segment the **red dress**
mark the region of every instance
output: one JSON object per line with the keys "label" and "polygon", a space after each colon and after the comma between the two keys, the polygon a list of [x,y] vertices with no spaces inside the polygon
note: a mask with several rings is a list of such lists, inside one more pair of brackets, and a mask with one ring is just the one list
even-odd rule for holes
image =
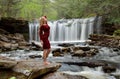
{"label": "red dress", "polygon": [[51,48],[50,45],[50,43],[48,39],[50,32],[50,26],[49,28],[48,24],[46,24],[41,26],[40,27],[40,34],[39,32],[40,40],[44,41],[43,42],[43,49],[47,49]]}

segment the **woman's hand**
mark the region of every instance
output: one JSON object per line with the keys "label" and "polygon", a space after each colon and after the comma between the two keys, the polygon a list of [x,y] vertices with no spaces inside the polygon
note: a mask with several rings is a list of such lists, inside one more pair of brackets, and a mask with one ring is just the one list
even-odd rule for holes
{"label": "woman's hand", "polygon": [[40,40],[42,46],[43,46],[43,42],[44,41]]}

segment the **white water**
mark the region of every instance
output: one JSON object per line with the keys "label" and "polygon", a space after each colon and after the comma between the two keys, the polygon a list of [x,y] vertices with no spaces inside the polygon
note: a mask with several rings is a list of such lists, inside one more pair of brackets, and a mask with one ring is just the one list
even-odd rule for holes
{"label": "white water", "polygon": [[64,71],[61,73],[72,75],[76,75],[83,76],[89,79],[116,79],[114,76],[110,76],[110,75],[103,72],[101,67],[96,67],[96,69],[94,69],[87,67],[83,67],[83,71],[77,72],[68,71]]}
{"label": "white water", "polygon": [[[120,69],[119,71],[118,67],[116,72],[108,73],[108,74],[103,72],[102,67],[98,67],[92,68],[85,66],[70,65],[66,64],[62,64],[62,66],[60,70],[58,71],[69,75],[71,75],[84,76],[88,78],[89,79],[118,79],[113,76],[111,76],[111,74],[116,75],[118,75],[119,77],[120,73]],[[42,55],[43,53],[43,51],[29,51],[19,50],[15,50],[17,51],[12,51],[4,53],[1,53],[0,56],[5,56],[11,59],[19,60],[24,59],[29,59],[29,56],[34,55]],[[109,61],[113,62],[112,61],[116,63],[120,63],[120,55],[117,55],[116,55],[114,50],[113,52],[113,50],[109,48],[104,47],[100,49],[100,53],[99,55],[98,53],[99,57],[97,56],[96,60],[101,60],[99,59]],[[67,55],[69,56],[59,57],[53,57],[51,52],[48,59],[52,62],[80,62],[85,58],[78,59],[80,58],[71,58],[71,56]],[[40,60],[43,58],[37,58],[34,60]],[[111,57],[111,53],[113,55],[114,53],[114,57]],[[119,54],[120,51],[117,51],[119,52],[115,52],[118,54]]]}
{"label": "white water", "polygon": [[[48,21],[48,23],[50,27],[50,36],[49,38],[50,42],[67,42],[74,41],[72,42],[76,41],[78,42],[83,41],[83,42],[87,40],[88,40],[89,35],[94,33],[94,27],[93,27],[95,20],[94,22],[95,18],[96,17],[90,17],[92,18],[78,19],[65,19],[54,21]],[[33,22],[29,23],[29,36],[30,42],[33,41],[39,41],[38,28],[39,30],[39,22],[37,21],[35,22]],[[99,32],[100,34],[101,22],[101,18],[102,17],[98,18],[98,20],[95,26],[98,34]]]}

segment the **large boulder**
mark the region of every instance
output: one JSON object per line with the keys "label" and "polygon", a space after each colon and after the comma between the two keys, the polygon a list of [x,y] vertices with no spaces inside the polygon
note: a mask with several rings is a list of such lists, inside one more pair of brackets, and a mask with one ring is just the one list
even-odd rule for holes
{"label": "large boulder", "polygon": [[0,67],[0,74],[4,74],[0,76],[1,79],[8,79],[12,78],[19,79],[33,79],[48,73],[53,72],[54,72],[61,67],[61,64],[57,63],[52,63],[48,65],[44,65],[42,61],[40,59],[39,61],[33,60],[26,60],[14,61],[16,60],[10,61],[4,61],[6,60],[0,61],[0,64],[1,62],[3,63],[1,64],[0,65],[2,67],[6,67],[7,69],[8,70],[1,68]]}

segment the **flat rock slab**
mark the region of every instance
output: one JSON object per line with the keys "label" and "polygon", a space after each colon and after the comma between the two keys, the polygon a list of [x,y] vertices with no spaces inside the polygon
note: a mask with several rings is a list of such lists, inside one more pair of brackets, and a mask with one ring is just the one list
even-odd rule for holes
{"label": "flat rock slab", "polygon": [[2,57],[0,57],[0,69],[10,69],[14,67],[17,63],[17,61],[12,60]]}
{"label": "flat rock slab", "polygon": [[33,79],[47,73],[56,71],[58,69],[61,67],[61,64],[57,63],[52,63],[48,65],[44,65],[42,61],[41,59],[41,61],[31,60],[26,60],[22,61],[17,61],[17,64],[10,70],[2,70],[4,69],[0,70],[0,79],[8,79],[14,77],[16,78],[14,79]]}

